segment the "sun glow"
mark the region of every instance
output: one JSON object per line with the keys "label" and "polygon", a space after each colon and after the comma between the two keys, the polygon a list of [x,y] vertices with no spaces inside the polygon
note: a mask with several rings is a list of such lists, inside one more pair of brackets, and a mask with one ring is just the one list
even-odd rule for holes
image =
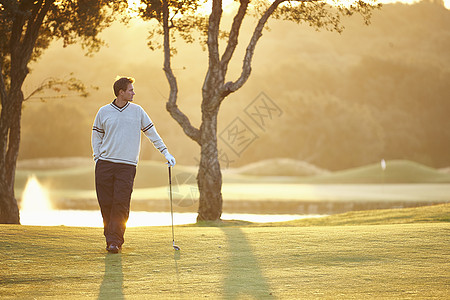
{"label": "sun glow", "polygon": [[143,4],[142,5],[141,0],[127,0],[128,7],[127,10],[127,14],[131,17],[135,17],[139,15],[139,10]]}
{"label": "sun glow", "polygon": [[[227,14],[231,13],[236,9],[239,7],[239,3],[233,0],[223,0],[222,3],[222,9],[225,14]],[[200,8],[199,6],[198,12],[199,14],[208,15],[211,13],[212,9],[212,0],[209,0],[204,3]]]}
{"label": "sun glow", "polygon": [[[128,7],[127,12],[128,16],[134,17],[139,15],[139,8],[146,5],[141,3],[141,0],[127,0]],[[231,13],[236,9],[239,7],[239,3],[233,0],[223,0],[222,3],[222,8],[225,14]],[[208,15],[211,13],[212,7],[212,0],[208,0],[210,1],[206,1],[201,5],[200,5],[198,9],[198,13],[204,15]]]}

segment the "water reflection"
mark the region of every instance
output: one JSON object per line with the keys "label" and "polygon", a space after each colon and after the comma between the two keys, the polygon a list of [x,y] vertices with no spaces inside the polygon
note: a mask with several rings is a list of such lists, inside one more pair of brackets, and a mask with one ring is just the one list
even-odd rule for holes
{"label": "water reflection", "polygon": [[[94,210],[90,211],[82,210],[63,210],[33,211],[27,210],[21,212],[21,221],[22,225],[44,226],[58,226],[95,227],[103,227],[102,219],[100,211]],[[166,212],[152,212],[132,211],[128,220],[127,227],[149,226],[170,226],[171,222],[170,213]],[[223,213],[222,220],[239,220],[262,223],[269,222],[276,222],[287,221],[304,218],[320,217],[323,215],[267,215],[245,214],[229,214]],[[174,225],[192,224],[196,222],[197,213],[174,213]]]}
{"label": "water reflection", "polygon": [[37,211],[41,212],[52,211],[52,205],[50,200],[48,194],[47,190],[43,188],[37,179],[35,175],[29,177],[26,185],[22,195],[21,207],[21,211],[29,212],[33,212]]}

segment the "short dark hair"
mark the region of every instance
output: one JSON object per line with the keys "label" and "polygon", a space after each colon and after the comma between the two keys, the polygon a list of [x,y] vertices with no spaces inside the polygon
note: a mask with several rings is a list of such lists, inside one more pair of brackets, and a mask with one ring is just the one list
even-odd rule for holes
{"label": "short dark hair", "polygon": [[135,82],[135,79],[131,77],[120,77],[118,80],[117,78],[113,85],[113,87],[114,93],[116,97],[119,95],[119,91],[121,90],[126,91],[127,88],[129,84],[131,84]]}

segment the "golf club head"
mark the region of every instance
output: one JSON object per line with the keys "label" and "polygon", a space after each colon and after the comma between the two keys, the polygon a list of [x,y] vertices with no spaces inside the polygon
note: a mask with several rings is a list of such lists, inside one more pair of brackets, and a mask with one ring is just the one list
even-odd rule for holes
{"label": "golf club head", "polygon": [[174,250],[179,251],[180,249],[180,247],[176,245],[175,244],[173,241],[173,246]]}

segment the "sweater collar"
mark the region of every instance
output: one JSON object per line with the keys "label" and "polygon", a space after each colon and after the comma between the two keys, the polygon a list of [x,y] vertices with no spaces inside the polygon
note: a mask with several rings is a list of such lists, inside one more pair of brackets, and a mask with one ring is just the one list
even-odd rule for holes
{"label": "sweater collar", "polygon": [[119,111],[120,112],[124,111],[129,105],[130,103],[131,102],[127,102],[123,107],[118,107],[115,103],[115,99],[110,105],[115,109]]}

